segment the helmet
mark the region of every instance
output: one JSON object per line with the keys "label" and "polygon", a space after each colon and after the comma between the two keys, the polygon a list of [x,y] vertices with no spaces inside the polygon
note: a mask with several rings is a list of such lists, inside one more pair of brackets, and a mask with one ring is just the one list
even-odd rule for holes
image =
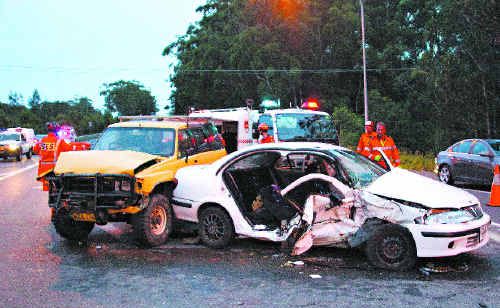
{"label": "helmet", "polygon": [[58,127],[57,123],[53,122],[49,122],[45,125],[47,125],[47,131],[50,132],[54,132],[56,131]]}
{"label": "helmet", "polygon": [[386,133],[386,127],[385,123],[381,122],[378,122],[376,128],[376,130],[377,134],[381,135],[385,135]]}
{"label": "helmet", "polygon": [[267,132],[268,130],[269,129],[267,124],[266,123],[262,123],[258,125],[258,131],[261,132]]}
{"label": "helmet", "polygon": [[368,133],[370,133],[374,131],[374,122],[372,121],[366,121],[365,124],[365,131]]}

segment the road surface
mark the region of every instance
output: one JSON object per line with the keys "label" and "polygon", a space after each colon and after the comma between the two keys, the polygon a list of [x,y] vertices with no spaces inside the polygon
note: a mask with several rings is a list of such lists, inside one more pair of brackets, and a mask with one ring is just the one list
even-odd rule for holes
{"label": "road surface", "polygon": [[[492,234],[497,237],[477,252],[454,258],[420,260],[415,270],[401,273],[383,271],[370,266],[364,256],[357,250],[327,249],[315,249],[301,258],[293,258],[281,252],[278,245],[247,240],[235,240],[230,249],[212,250],[198,244],[187,244],[191,238],[177,237],[161,247],[146,250],[138,247],[130,234],[131,230],[126,224],[111,224],[95,228],[86,243],[71,244],[58,236],[51,225],[47,203],[47,194],[41,191],[41,185],[35,181],[34,161],[0,161],[0,214],[2,218],[0,249],[0,296],[2,307],[124,307],[188,307],[207,306],[212,307],[253,306],[376,307],[386,306],[451,307],[500,307],[499,289],[500,281],[500,227],[492,226]],[[485,207],[496,223],[500,222],[498,208]],[[430,273],[424,270],[425,266],[446,271],[442,273]],[[304,266],[292,265],[288,261],[304,261]]]}

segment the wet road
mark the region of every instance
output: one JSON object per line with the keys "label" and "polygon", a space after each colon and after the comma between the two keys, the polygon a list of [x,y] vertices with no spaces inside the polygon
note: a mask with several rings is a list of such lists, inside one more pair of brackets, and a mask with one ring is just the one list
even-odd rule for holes
{"label": "wet road", "polygon": [[[236,240],[229,250],[211,250],[199,245],[185,244],[186,238],[178,237],[161,247],[149,250],[139,249],[130,234],[131,230],[126,224],[110,224],[94,229],[87,243],[71,244],[61,239],[51,227],[46,195],[35,180],[36,168],[28,169],[31,163],[25,159],[21,163],[0,161],[0,214],[2,218],[0,249],[0,302],[2,307],[59,307],[104,306],[108,307],[129,306],[258,306],[379,307],[383,305],[401,306],[456,307],[499,307],[500,263],[500,228],[492,225],[492,233],[497,237],[485,247],[476,252],[455,258],[420,260],[416,269],[403,273],[387,272],[371,267],[359,250],[317,249],[299,258],[292,258],[280,252],[279,245],[246,240]],[[430,274],[420,271],[428,262],[439,263],[443,269],[455,268],[452,272]],[[484,207],[494,216],[493,221],[500,223],[498,208]],[[304,261],[305,266],[295,266],[286,263],[295,260]],[[318,279],[310,278],[310,274],[321,275]]]}

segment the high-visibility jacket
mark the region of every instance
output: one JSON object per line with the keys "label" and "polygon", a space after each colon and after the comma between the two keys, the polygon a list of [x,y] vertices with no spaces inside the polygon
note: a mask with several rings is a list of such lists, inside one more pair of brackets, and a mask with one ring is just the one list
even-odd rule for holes
{"label": "high-visibility jacket", "polygon": [[42,177],[54,169],[56,163],[59,156],[61,152],[71,151],[72,149],[71,145],[61,138],[58,138],[55,133],[50,132],[46,137],[42,138],[40,142],[35,146],[35,150],[38,150],[40,157],[38,169],[38,178]]}
{"label": "high-visibility jacket", "polygon": [[366,132],[362,134],[361,134],[356,150],[356,152],[364,156],[368,157],[370,154],[372,149],[371,144],[373,139],[377,136],[376,132],[366,133]]}
{"label": "high-visibility jacket", "polygon": [[258,141],[260,144],[267,143],[273,143],[274,141],[274,139],[272,135],[268,135],[265,137],[262,136]]}
{"label": "high-visibility jacket", "polygon": [[[390,161],[392,165],[396,167],[400,165],[400,159],[399,152],[393,140],[390,136],[384,135],[378,138],[378,136],[372,139],[371,146],[371,152],[368,158],[374,160],[379,153],[372,151],[375,150],[383,151]],[[379,162],[379,164],[383,164]]]}

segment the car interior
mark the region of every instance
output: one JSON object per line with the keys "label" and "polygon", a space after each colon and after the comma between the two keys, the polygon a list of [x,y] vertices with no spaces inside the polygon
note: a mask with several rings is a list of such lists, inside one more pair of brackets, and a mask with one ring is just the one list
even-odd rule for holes
{"label": "car interior", "polygon": [[[319,180],[305,182],[291,191],[284,198],[277,192],[303,176],[312,173],[319,173],[336,177],[339,173],[338,167],[329,157],[311,153],[282,153],[278,151],[266,151],[256,153],[243,157],[225,169],[222,176],[225,183],[232,194],[242,214],[253,224],[263,224],[269,226],[279,226],[280,222],[291,218],[298,212],[302,212],[306,199],[312,194],[318,194],[332,197],[336,195],[330,184]],[[261,212],[259,205],[267,210]]]}

